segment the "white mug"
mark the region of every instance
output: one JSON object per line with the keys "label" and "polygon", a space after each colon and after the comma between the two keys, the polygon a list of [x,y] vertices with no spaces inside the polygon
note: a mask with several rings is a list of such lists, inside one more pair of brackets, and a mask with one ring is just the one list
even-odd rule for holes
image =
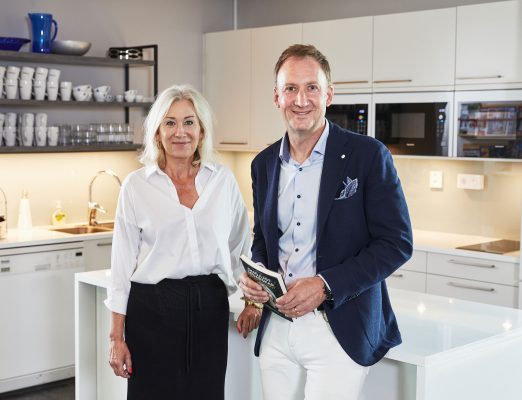
{"label": "white mug", "polygon": [[20,72],[20,67],[14,66],[8,66],[7,68],[6,79],[13,79],[17,80],[19,78]]}
{"label": "white mug", "polygon": [[[4,123],[6,117],[4,113],[0,113],[0,131],[2,131]],[[1,140],[1,134],[0,136],[0,142]]]}
{"label": "white mug", "polygon": [[22,115],[22,121],[21,123],[22,127],[32,127],[34,126],[35,116],[33,113],[25,113],[23,114]]}
{"label": "white mug", "polygon": [[57,100],[58,90],[58,81],[47,80],[47,96],[48,100],[53,101]]}
{"label": "white mug", "polygon": [[41,80],[45,81],[47,79],[48,73],[48,68],[42,67],[38,67],[36,68],[35,77],[35,81],[37,80]]}
{"label": "white mug", "polygon": [[137,90],[128,90],[124,92],[124,97],[126,102],[132,102],[134,101],[137,94]]}
{"label": "white mug", "polygon": [[35,137],[36,135],[36,144],[41,147],[46,145],[47,139],[47,127],[43,126],[42,126],[36,128]]}
{"label": "white mug", "polygon": [[16,129],[17,123],[17,113],[11,112],[9,112],[4,115],[6,115],[5,120],[5,126],[8,127],[15,127]]}
{"label": "white mug", "polygon": [[22,142],[23,146],[32,146],[34,138],[34,127],[32,126],[26,126],[21,128],[22,136]]}
{"label": "white mug", "polygon": [[58,142],[59,132],[59,127],[57,126],[50,126],[47,131],[48,145],[51,146],[56,146]]}
{"label": "white mug", "polygon": [[5,86],[6,98],[9,99],[16,99],[18,96],[18,79],[8,78],[5,81]]}
{"label": "white mug", "polygon": [[61,82],[60,83],[60,96],[62,101],[70,101],[71,97],[72,89],[72,82],[67,81],[63,81]]}
{"label": "white mug", "polygon": [[35,68],[27,66],[23,66],[21,70],[20,77],[21,80],[32,80],[35,72]]}
{"label": "white mug", "polygon": [[10,147],[15,145],[16,139],[17,131],[15,126],[9,126],[4,128],[3,135],[5,142],[6,146]]}
{"label": "white mug", "polygon": [[36,113],[35,118],[35,126],[38,127],[43,127],[47,126],[47,123],[48,117],[46,113]]}
{"label": "white mug", "polygon": [[115,98],[117,102],[123,102],[123,95],[119,94],[118,96],[117,94]]}
{"label": "white mug", "polygon": [[143,97],[145,96],[141,95],[136,95],[136,102],[143,102]]}
{"label": "white mug", "polygon": [[31,99],[32,89],[32,80],[28,79],[20,79],[19,84],[20,94],[20,98],[23,100],[29,100]]}
{"label": "white mug", "polygon": [[50,81],[56,82],[56,84],[59,80],[61,72],[59,69],[49,69],[48,74],[47,80]]}
{"label": "white mug", "polygon": [[110,92],[111,88],[111,87],[106,85],[104,86],[100,86],[94,89],[94,97],[96,101],[104,101],[107,99],[106,98]]}
{"label": "white mug", "polygon": [[44,80],[37,80],[35,79],[33,87],[35,100],[43,100],[45,99],[46,89],[46,81]]}
{"label": "white mug", "polygon": [[[4,95],[3,90],[3,85],[6,69],[6,67],[0,65],[0,99],[2,99]],[[0,138],[1,140],[1,136]]]}

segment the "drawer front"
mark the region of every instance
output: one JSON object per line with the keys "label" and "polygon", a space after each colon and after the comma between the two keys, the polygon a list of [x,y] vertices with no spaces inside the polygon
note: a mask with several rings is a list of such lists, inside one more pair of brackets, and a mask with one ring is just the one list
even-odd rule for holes
{"label": "drawer front", "polygon": [[513,263],[502,262],[486,260],[478,258],[465,257],[441,254],[433,253],[428,253],[427,272],[433,274],[442,275],[487,282],[509,285],[516,285],[518,280],[517,266]]}
{"label": "drawer front", "polygon": [[400,289],[415,291],[425,293],[426,289],[426,275],[425,273],[409,271],[400,269],[386,279],[386,284],[390,287]]}
{"label": "drawer front", "polygon": [[517,308],[518,288],[516,287],[456,278],[452,277],[431,275],[427,274],[426,284],[427,288],[427,293],[490,304]]}
{"label": "drawer front", "polygon": [[412,256],[400,269],[403,270],[422,272],[426,272],[427,266],[427,253],[423,251],[414,250]]}

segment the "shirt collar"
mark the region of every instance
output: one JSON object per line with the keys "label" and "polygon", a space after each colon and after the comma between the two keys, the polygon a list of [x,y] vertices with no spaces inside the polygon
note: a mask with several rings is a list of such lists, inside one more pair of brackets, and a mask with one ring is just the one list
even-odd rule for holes
{"label": "shirt collar", "polygon": [[[313,161],[318,155],[324,156],[325,152],[326,145],[327,139],[329,135],[329,123],[326,119],[325,127],[311,154],[309,158]],[[286,133],[283,139],[280,147],[279,156],[281,160],[288,163],[290,160],[290,152],[288,138],[288,134]]]}
{"label": "shirt collar", "polygon": [[[152,174],[156,173],[162,175],[160,174],[165,174],[159,167],[157,164],[153,164],[145,167],[145,176],[147,180]],[[208,162],[201,162],[201,167],[209,170],[213,172],[216,170],[216,166],[214,163]]]}

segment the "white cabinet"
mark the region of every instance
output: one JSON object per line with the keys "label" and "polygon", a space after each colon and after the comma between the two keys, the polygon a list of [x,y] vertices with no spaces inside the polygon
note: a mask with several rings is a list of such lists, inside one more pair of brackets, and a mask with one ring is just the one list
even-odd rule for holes
{"label": "white cabinet", "polygon": [[88,240],[84,241],[84,248],[85,270],[88,271],[104,269],[109,269],[111,266],[111,260],[112,238],[102,239]]}
{"label": "white cabinet", "polygon": [[374,17],[373,77],[373,91],[389,91],[398,88],[402,90],[416,90],[420,87],[435,90],[452,90],[454,83],[455,59],[455,40],[456,8],[452,8],[378,16]]}
{"label": "white cabinet", "polygon": [[522,6],[520,1],[506,1],[457,7],[457,37],[456,82],[459,89],[474,88],[506,88],[517,82],[522,82]]}
{"label": "white cabinet", "polygon": [[303,43],[315,45],[327,58],[331,67],[332,79],[335,86],[335,93],[367,92],[371,89],[372,69],[373,17],[361,17],[345,19],[307,23],[303,24]]}
{"label": "white cabinet", "polygon": [[225,31],[205,34],[204,80],[203,85],[205,95],[213,110],[216,118],[215,141],[215,146],[222,149],[237,150],[248,149],[250,130],[251,65],[251,30]]}
{"label": "white cabinet", "polygon": [[400,268],[386,279],[387,285],[391,287],[401,289],[421,292],[426,293],[426,267],[427,253],[423,251],[414,250],[411,258]]}
{"label": "white cabinet", "polygon": [[289,46],[301,42],[302,30],[302,24],[288,25],[264,28],[251,29],[251,80],[250,117],[251,121],[250,130],[250,146],[252,150],[262,150],[282,137],[286,128],[279,110],[274,103],[274,90],[275,82],[274,67],[281,53]]}

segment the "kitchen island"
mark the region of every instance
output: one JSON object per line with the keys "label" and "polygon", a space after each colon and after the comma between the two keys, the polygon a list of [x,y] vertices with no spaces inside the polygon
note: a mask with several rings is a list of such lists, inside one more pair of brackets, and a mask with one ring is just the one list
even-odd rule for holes
{"label": "kitchen island", "polygon": [[[522,373],[522,311],[514,309],[395,289],[390,289],[390,295],[403,337],[403,343],[390,351],[382,361],[372,367],[362,395],[362,400],[410,400],[471,399],[476,400],[496,398],[504,400],[518,400],[522,393],[522,385],[519,379]],[[102,303],[106,296],[105,290],[109,283],[110,271],[102,270],[76,274],[75,284],[76,372],[76,400],[107,399],[116,400],[125,398],[126,386],[125,381],[112,375],[107,359],[109,312]],[[257,360],[253,355],[253,335],[246,340],[235,333],[234,322],[243,307],[238,295],[230,296],[229,355],[226,386],[226,400],[257,400],[262,398]]]}

